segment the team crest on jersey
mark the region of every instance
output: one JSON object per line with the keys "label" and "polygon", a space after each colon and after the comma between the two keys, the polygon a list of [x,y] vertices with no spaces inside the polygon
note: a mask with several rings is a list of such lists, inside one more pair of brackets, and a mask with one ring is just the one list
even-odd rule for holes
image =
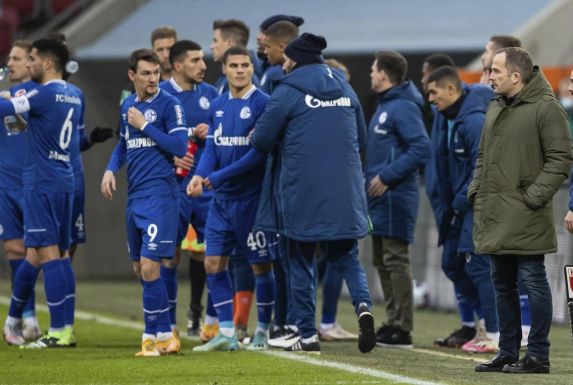
{"label": "team crest on jersey", "polygon": [[385,111],[381,113],[379,117],[379,124],[384,124],[387,119],[388,115],[389,114]]}
{"label": "team crest on jersey", "polygon": [[151,109],[147,109],[144,113],[145,120],[150,123],[151,123],[155,122],[157,118],[157,114],[155,110]]}
{"label": "team crest on jersey", "polygon": [[17,91],[16,92],[14,96],[17,97],[21,96],[26,95],[26,90],[24,89],[20,89]]}
{"label": "team crest on jersey", "polygon": [[201,96],[199,99],[199,106],[204,110],[208,110],[210,106],[210,102],[209,101],[205,96]]}
{"label": "team crest on jersey", "polygon": [[240,118],[242,119],[246,119],[250,118],[252,114],[250,108],[247,106],[246,106],[242,108],[240,112]]}
{"label": "team crest on jersey", "polygon": [[224,111],[222,110],[218,110],[215,112],[215,116],[218,118],[219,118],[223,117],[224,113]]}

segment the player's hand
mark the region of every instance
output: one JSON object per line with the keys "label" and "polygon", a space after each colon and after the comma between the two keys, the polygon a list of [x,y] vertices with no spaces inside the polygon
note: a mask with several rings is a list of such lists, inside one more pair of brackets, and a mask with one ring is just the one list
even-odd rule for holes
{"label": "player's hand", "polygon": [[97,126],[91,131],[90,136],[90,142],[93,143],[102,143],[104,142],[113,136],[113,129],[111,128],[105,127],[101,127]]}
{"label": "player's hand", "polygon": [[11,95],[9,91],[0,91],[0,98],[7,100],[9,100],[11,99]]}
{"label": "player's hand", "polygon": [[134,107],[130,107],[128,111],[128,123],[132,126],[137,129],[142,130],[147,122],[145,119],[144,115],[139,110]]}
{"label": "player's hand", "polygon": [[108,170],[106,170],[103,177],[101,185],[101,192],[104,197],[111,200],[113,198],[113,194],[116,190],[116,180],[114,175],[112,171]]}
{"label": "player's hand", "polygon": [[564,224],[566,229],[569,233],[573,233],[573,211],[568,211],[568,212],[564,220]]}
{"label": "player's hand", "polygon": [[186,153],[186,155],[182,158],[174,157],[174,163],[175,167],[179,167],[185,170],[190,171],[194,164],[194,155],[190,153]]}
{"label": "player's hand", "polygon": [[212,189],[213,187],[209,179],[210,178],[205,178],[203,181],[204,186],[208,188],[208,189]]}
{"label": "player's hand", "polygon": [[208,131],[209,126],[205,123],[198,123],[200,124],[196,125],[193,131],[193,135],[203,140],[206,138]]}
{"label": "player's hand", "polygon": [[187,194],[190,196],[194,197],[198,197],[202,195],[203,191],[203,180],[202,176],[194,175],[189,183],[187,187]]}
{"label": "player's hand", "polygon": [[388,190],[388,186],[387,186],[383,183],[378,175],[376,175],[370,182],[368,190],[368,196],[373,198],[380,197]]}

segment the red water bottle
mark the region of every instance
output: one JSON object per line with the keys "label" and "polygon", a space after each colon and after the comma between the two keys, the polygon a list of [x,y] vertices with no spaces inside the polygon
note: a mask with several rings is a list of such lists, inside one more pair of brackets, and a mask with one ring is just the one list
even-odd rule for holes
{"label": "red water bottle", "polygon": [[[188,141],[187,154],[190,154],[194,156],[197,152],[198,148],[198,142],[196,137],[194,136],[190,136]],[[189,172],[189,170],[187,170],[181,167],[177,167],[176,170],[176,175],[180,177],[184,177],[188,176]]]}

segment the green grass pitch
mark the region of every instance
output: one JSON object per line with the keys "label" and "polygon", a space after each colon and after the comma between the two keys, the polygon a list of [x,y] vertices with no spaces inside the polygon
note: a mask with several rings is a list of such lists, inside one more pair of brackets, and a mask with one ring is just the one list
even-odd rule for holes
{"label": "green grass pitch", "polygon": [[[408,383],[429,384],[545,384],[558,385],[573,384],[573,349],[567,326],[554,325],[551,335],[551,375],[519,375],[479,373],[473,371],[476,362],[488,359],[489,355],[469,355],[457,350],[432,348],[432,339],[447,335],[457,324],[456,315],[427,311],[417,311],[415,315],[414,350],[376,348],[371,354],[360,354],[355,343],[321,343],[322,356],[303,356],[306,363],[260,353],[243,351],[230,353],[192,353],[191,348],[198,342],[183,340],[183,355],[154,358],[137,358],[132,355],[139,349],[140,331],[132,328],[105,325],[92,320],[78,320],[76,326],[79,347],[72,349],[53,349],[45,351],[28,351],[0,344],[0,384],[262,384],[404,384]],[[77,308],[86,312],[142,325],[140,286],[135,282],[78,283]],[[351,331],[358,331],[351,304],[343,299],[339,306],[338,322]],[[180,287],[180,302],[178,320],[183,331],[188,300],[187,285],[184,281]],[[339,369],[314,365],[314,360],[323,363],[345,364],[347,369]],[[380,304],[373,307],[378,325],[382,319],[384,310]],[[9,293],[9,284],[5,282],[0,289],[0,295],[6,297]],[[37,286],[38,304],[44,303],[42,285]],[[39,311],[41,326],[47,326],[48,315]],[[0,304],[0,314],[3,320],[8,307]],[[257,314],[253,312],[251,320],[253,324]],[[374,375],[367,374],[367,369],[374,370]],[[403,376],[389,379],[391,375]]]}

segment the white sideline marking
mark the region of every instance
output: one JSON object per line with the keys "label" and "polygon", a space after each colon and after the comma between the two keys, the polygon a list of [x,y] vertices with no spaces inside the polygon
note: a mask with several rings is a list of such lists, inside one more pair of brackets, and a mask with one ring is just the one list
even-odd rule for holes
{"label": "white sideline marking", "polygon": [[[262,351],[259,353],[305,363],[316,366],[332,368],[352,373],[360,374],[383,379],[399,383],[414,385],[443,385],[443,383],[421,380],[405,376],[397,375],[379,370],[343,363],[329,361],[313,358],[303,354],[269,351]],[[75,319],[86,321],[92,321],[101,324],[114,326],[138,330],[144,330],[144,324],[137,322],[129,321],[98,315],[83,311],[75,310]],[[453,355],[421,349],[411,349],[414,351],[426,354],[433,354],[457,358],[470,359]],[[0,304],[6,305],[10,305],[10,298],[4,296],[0,296]],[[50,312],[47,306],[37,304],[36,307],[37,311]],[[180,336],[187,340],[193,340],[185,335]]]}
{"label": "white sideline marking", "polygon": [[432,355],[440,357],[449,358],[453,358],[475,362],[483,362],[485,358],[481,358],[478,356],[468,356],[452,354],[423,348],[414,348],[409,350],[419,353]]}
{"label": "white sideline marking", "polygon": [[404,384],[419,385],[442,385],[443,383],[415,379],[413,378],[394,374],[374,369],[337,362],[328,361],[309,357],[308,355],[302,354],[282,352],[266,351],[260,351],[264,354],[301,362],[317,366],[332,368],[363,375],[366,375],[391,381]]}

